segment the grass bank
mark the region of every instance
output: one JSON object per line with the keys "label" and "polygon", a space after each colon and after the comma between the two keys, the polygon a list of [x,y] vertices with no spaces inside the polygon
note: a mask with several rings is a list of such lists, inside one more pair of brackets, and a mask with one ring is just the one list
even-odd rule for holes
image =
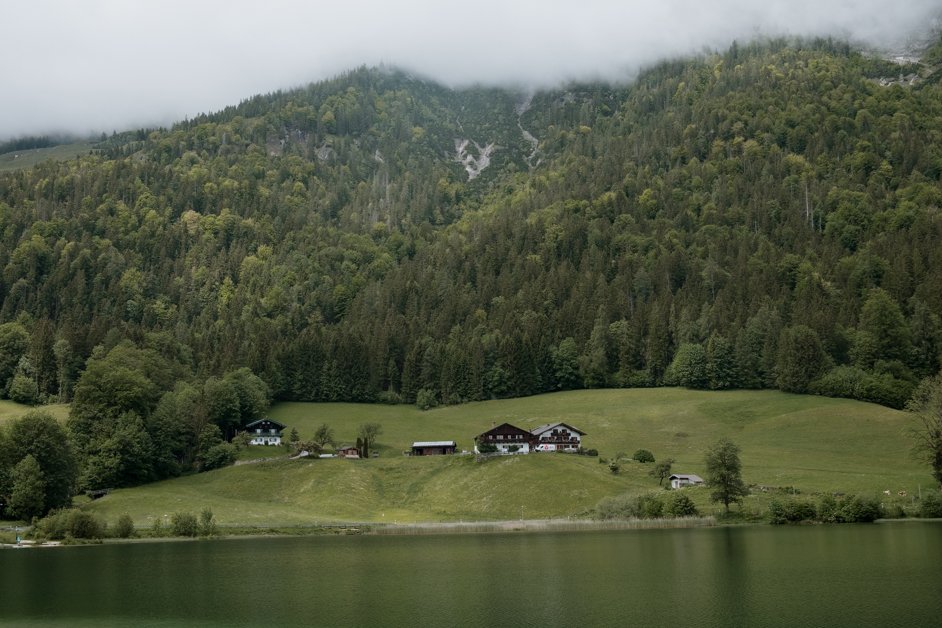
{"label": "grass bank", "polygon": [[[365,524],[529,520],[584,516],[602,497],[658,490],[657,482],[647,474],[651,466],[625,461],[618,476],[593,457],[545,454],[491,459],[479,463],[473,456],[410,458],[402,456],[414,440],[456,440],[460,448],[471,449],[473,436],[504,420],[526,428],[554,421],[566,421],[587,432],[584,446],[598,449],[604,459],[645,447],[659,458],[675,458],[674,472],[704,474],[703,451],[719,437],[729,437],[741,447],[744,479],[757,488],[744,504],[746,512],[763,512],[770,498],[791,487],[806,495],[832,492],[857,493],[904,504],[932,481],[926,468],[911,457],[910,416],[875,404],[769,391],[700,392],[677,389],[639,389],[566,392],[520,399],[475,403],[423,412],[411,406],[283,403],[272,408],[270,415],[309,438],[320,423],[329,423],[341,441],[353,441],[360,422],[380,422],[379,458],[367,460],[287,460],[282,448],[253,447],[247,458],[273,457],[269,460],[117,491],[84,507],[112,521],[126,511],[141,528],[178,511],[213,510],[221,526],[284,527],[361,523]],[[687,489],[703,514],[719,514],[706,489]]]}

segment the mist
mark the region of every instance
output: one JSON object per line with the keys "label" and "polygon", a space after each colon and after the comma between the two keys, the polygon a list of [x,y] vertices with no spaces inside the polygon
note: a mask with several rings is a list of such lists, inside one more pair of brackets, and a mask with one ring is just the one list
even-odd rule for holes
{"label": "mist", "polygon": [[663,59],[725,49],[733,42],[773,36],[830,36],[885,50],[900,50],[939,27],[942,0],[763,0],[576,0],[479,0],[460,3],[427,0],[319,2],[221,0],[142,3],[119,0],[9,0],[3,8],[5,59],[0,69],[0,139],[52,132],[91,133],[167,124],[236,103],[253,95],[321,80],[364,64],[398,66],[455,87],[474,83],[544,87],[579,79],[629,80],[639,69]]}

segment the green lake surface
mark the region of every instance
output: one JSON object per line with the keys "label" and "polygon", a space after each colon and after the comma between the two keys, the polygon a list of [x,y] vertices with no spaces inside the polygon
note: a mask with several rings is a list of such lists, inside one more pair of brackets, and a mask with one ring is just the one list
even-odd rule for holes
{"label": "green lake surface", "polygon": [[459,535],[272,538],[0,550],[0,625],[22,626],[750,626],[942,626],[942,522],[903,522],[868,525],[781,527],[766,526],[608,532]]}

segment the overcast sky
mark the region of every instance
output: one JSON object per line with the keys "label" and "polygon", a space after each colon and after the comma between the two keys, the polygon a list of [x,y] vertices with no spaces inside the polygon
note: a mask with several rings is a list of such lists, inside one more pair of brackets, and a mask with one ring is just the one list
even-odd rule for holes
{"label": "overcast sky", "polygon": [[474,82],[547,86],[575,78],[627,79],[639,68],[665,57],[726,48],[732,41],[779,34],[830,35],[892,47],[911,34],[923,34],[942,12],[942,0],[463,0],[318,0],[4,0],[0,9],[3,55],[0,65],[0,138],[62,130],[77,132],[104,131],[162,124],[236,103],[251,95],[327,78],[359,65],[394,64],[455,86]]}

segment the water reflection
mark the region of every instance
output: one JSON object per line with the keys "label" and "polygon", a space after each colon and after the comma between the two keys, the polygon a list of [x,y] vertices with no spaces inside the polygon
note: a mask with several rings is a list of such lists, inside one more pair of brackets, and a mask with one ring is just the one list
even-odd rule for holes
{"label": "water reflection", "polygon": [[724,528],[591,533],[416,537],[299,538],[122,545],[0,552],[0,624],[104,625],[359,626],[621,626],[935,625],[941,615],[942,524],[915,523],[900,525]]}

